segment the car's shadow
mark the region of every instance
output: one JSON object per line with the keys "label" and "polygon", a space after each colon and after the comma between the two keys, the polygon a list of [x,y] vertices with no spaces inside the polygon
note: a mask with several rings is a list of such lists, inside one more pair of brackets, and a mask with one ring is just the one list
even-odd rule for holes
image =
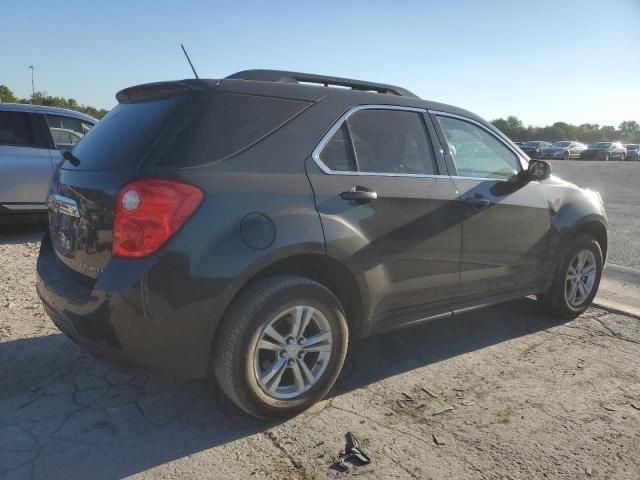
{"label": "car's shadow", "polygon": [[[33,470],[33,476],[69,478],[120,478],[269,429],[275,424],[253,420],[234,407],[208,380],[180,381],[117,370],[85,353],[62,335],[50,335],[0,343],[0,450],[13,452],[0,467],[0,474]],[[540,313],[533,300],[524,299],[512,303],[452,319],[435,321],[419,327],[355,341],[340,379],[330,396],[339,396],[375,382],[468,352],[533,333],[551,326],[550,320]],[[303,414],[290,422],[305,421]],[[15,444],[21,447],[11,451]]]}
{"label": "car's shadow", "polygon": [[0,224],[0,245],[7,244],[21,244],[27,242],[40,242],[48,225],[46,220],[37,223],[21,224],[14,224],[4,225]]}

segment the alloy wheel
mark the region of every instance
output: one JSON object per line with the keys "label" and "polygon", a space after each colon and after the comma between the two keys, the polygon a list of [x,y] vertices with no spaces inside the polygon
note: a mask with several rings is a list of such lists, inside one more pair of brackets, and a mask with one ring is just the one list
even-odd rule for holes
{"label": "alloy wheel", "polygon": [[579,307],[583,305],[592,292],[595,282],[597,265],[595,255],[589,250],[585,250],[578,251],[569,264],[565,284],[565,297],[569,305],[575,308]]}
{"label": "alloy wheel", "polygon": [[259,386],[268,395],[277,399],[293,399],[300,396],[316,384],[327,368],[332,350],[332,333],[330,323],[320,310],[308,305],[297,305],[280,312],[262,329],[254,354],[254,372]]}

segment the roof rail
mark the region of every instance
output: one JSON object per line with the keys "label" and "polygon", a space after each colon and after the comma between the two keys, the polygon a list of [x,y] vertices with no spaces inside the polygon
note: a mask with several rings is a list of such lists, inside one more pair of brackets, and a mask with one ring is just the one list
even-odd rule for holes
{"label": "roof rail", "polygon": [[317,84],[327,86],[334,86],[345,87],[361,91],[372,91],[385,94],[390,94],[407,97],[418,98],[415,94],[403,88],[391,85],[357,80],[344,78],[288,71],[254,69],[242,71],[231,75],[225,78],[232,79],[236,79],[266,81],[288,83],[306,83]]}

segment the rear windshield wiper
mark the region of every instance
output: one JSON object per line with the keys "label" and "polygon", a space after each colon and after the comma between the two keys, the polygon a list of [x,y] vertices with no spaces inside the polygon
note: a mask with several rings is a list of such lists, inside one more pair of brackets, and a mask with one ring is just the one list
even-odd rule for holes
{"label": "rear windshield wiper", "polygon": [[65,150],[63,153],[63,158],[68,161],[74,166],[78,166],[80,163],[80,159],[74,155],[73,154],[70,150]]}

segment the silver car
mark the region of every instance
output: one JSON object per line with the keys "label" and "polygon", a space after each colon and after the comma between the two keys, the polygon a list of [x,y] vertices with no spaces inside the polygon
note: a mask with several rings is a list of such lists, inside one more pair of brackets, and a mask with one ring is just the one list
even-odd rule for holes
{"label": "silver car", "polygon": [[72,146],[97,123],[97,119],[81,113],[60,108],[20,104],[0,103],[0,223],[12,223],[30,219],[47,212],[46,197],[48,186],[54,167],[62,158],[62,150]]}
{"label": "silver car", "polygon": [[638,161],[640,161],[640,144],[628,144],[624,147],[626,147],[626,151],[625,160]]}
{"label": "silver car", "polygon": [[551,146],[540,149],[540,158],[557,159],[562,159],[579,158],[582,151],[586,149],[585,145],[579,142],[571,141],[559,141],[552,144]]}

